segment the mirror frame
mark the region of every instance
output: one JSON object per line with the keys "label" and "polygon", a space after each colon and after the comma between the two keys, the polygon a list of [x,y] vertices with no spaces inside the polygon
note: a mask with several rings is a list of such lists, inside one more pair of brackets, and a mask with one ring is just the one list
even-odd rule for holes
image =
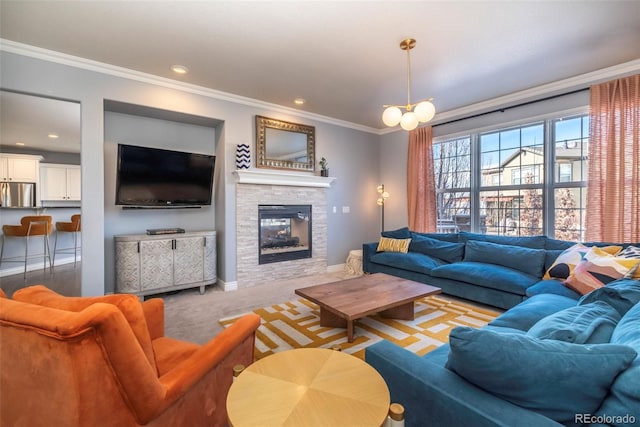
{"label": "mirror frame", "polygon": [[[315,127],[265,117],[256,115],[256,166],[260,168],[315,172]],[[268,158],[266,154],[268,142],[266,136],[266,129],[268,128],[305,134],[307,139],[307,162],[299,162]]]}

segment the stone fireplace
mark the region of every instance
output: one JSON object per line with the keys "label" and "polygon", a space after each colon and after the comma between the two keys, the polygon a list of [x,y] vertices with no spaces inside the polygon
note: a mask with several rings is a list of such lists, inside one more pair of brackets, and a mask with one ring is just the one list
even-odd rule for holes
{"label": "stone fireplace", "polygon": [[[327,271],[327,190],[334,178],[330,178],[274,171],[250,169],[235,172],[238,179],[236,193],[237,289],[255,286],[271,281],[288,279],[323,273]],[[272,246],[278,246],[278,239],[289,243],[280,245],[279,251],[297,253],[290,258],[274,262],[261,260],[262,245],[265,235],[261,236],[260,226],[262,219],[273,219],[265,222],[271,228],[266,235],[271,237]],[[291,228],[306,225],[309,233],[307,253],[302,258],[293,244],[293,237],[298,237],[299,243],[304,247],[304,237],[299,233],[300,229],[293,230],[289,239],[286,218],[275,219],[280,215],[277,207],[286,206],[292,210],[286,214],[294,217]],[[260,206],[273,208],[265,211],[266,217],[261,217]],[[306,214],[300,207],[307,207],[309,221],[305,220]],[[275,249],[271,251],[264,249],[264,255],[271,255]],[[278,228],[280,233],[279,238],[274,238],[273,232],[278,233]]]}

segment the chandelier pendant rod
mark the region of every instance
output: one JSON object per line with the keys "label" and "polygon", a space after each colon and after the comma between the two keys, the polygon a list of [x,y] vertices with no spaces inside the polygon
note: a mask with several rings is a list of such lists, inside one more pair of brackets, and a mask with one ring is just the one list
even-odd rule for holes
{"label": "chandelier pendant rod", "polygon": [[[406,49],[407,53],[407,100],[406,111],[410,111],[412,107],[410,100],[410,93],[411,85],[410,87],[411,77],[411,72],[410,55],[410,51],[413,47],[410,42],[409,42]],[[415,40],[413,43],[414,43],[415,46]]]}

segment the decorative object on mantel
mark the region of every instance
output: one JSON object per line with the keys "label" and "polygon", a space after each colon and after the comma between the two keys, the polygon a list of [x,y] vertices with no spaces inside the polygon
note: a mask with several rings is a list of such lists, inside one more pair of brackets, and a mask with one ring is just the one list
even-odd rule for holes
{"label": "decorative object on mantel", "polygon": [[279,169],[313,172],[315,171],[315,127],[260,116],[256,116],[256,168]]}
{"label": "decorative object on mantel", "polygon": [[[416,39],[409,38],[404,40],[400,43],[400,48],[407,52],[407,105],[384,105],[385,109],[382,116],[384,124],[389,127],[394,127],[399,123],[402,128],[407,131],[411,131],[417,127],[419,123],[425,123],[433,119],[435,112],[435,108],[432,102],[433,98],[426,99],[415,104],[411,104],[410,97],[411,88],[410,84],[411,78],[410,50],[414,48],[416,44]],[[403,114],[400,108],[405,108],[406,112]]]}
{"label": "decorative object on mantel", "polygon": [[320,160],[319,164],[321,169],[320,174],[323,177],[328,177],[329,175],[329,171],[327,161],[325,157],[322,157]]}
{"label": "decorative object on mantel", "polygon": [[384,206],[387,198],[389,198],[389,193],[385,191],[384,184],[382,184],[377,187],[377,192],[378,192],[380,196],[377,200],[377,205],[381,206],[381,231],[384,231]]}
{"label": "decorative object on mantel", "polygon": [[249,169],[251,164],[251,156],[249,144],[238,144],[236,148],[236,165],[237,169]]}

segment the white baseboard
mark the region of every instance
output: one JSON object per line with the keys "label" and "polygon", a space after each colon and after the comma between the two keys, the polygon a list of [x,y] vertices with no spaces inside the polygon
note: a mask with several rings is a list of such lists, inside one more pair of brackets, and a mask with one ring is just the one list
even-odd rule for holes
{"label": "white baseboard", "polygon": [[[0,277],[3,277],[20,274],[23,274],[24,270],[24,264],[16,262],[10,262],[17,267],[12,267],[0,270]],[[71,263],[75,262],[74,261],[73,257],[68,258],[64,258],[56,257],[54,267]],[[27,264],[27,272],[43,269],[44,262],[39,262],[37,263]],[[78,256],[76,261],[81,262],[81,256]],[[48,268],[48,262],[47,264],[47,270]]]}
{"label": "white baseboard", "polygon": [[345,263],[343,263],[339,264],[331,265],[327,266],[327,272],[330,273],[334,273],[344,271],[345,265]]}

